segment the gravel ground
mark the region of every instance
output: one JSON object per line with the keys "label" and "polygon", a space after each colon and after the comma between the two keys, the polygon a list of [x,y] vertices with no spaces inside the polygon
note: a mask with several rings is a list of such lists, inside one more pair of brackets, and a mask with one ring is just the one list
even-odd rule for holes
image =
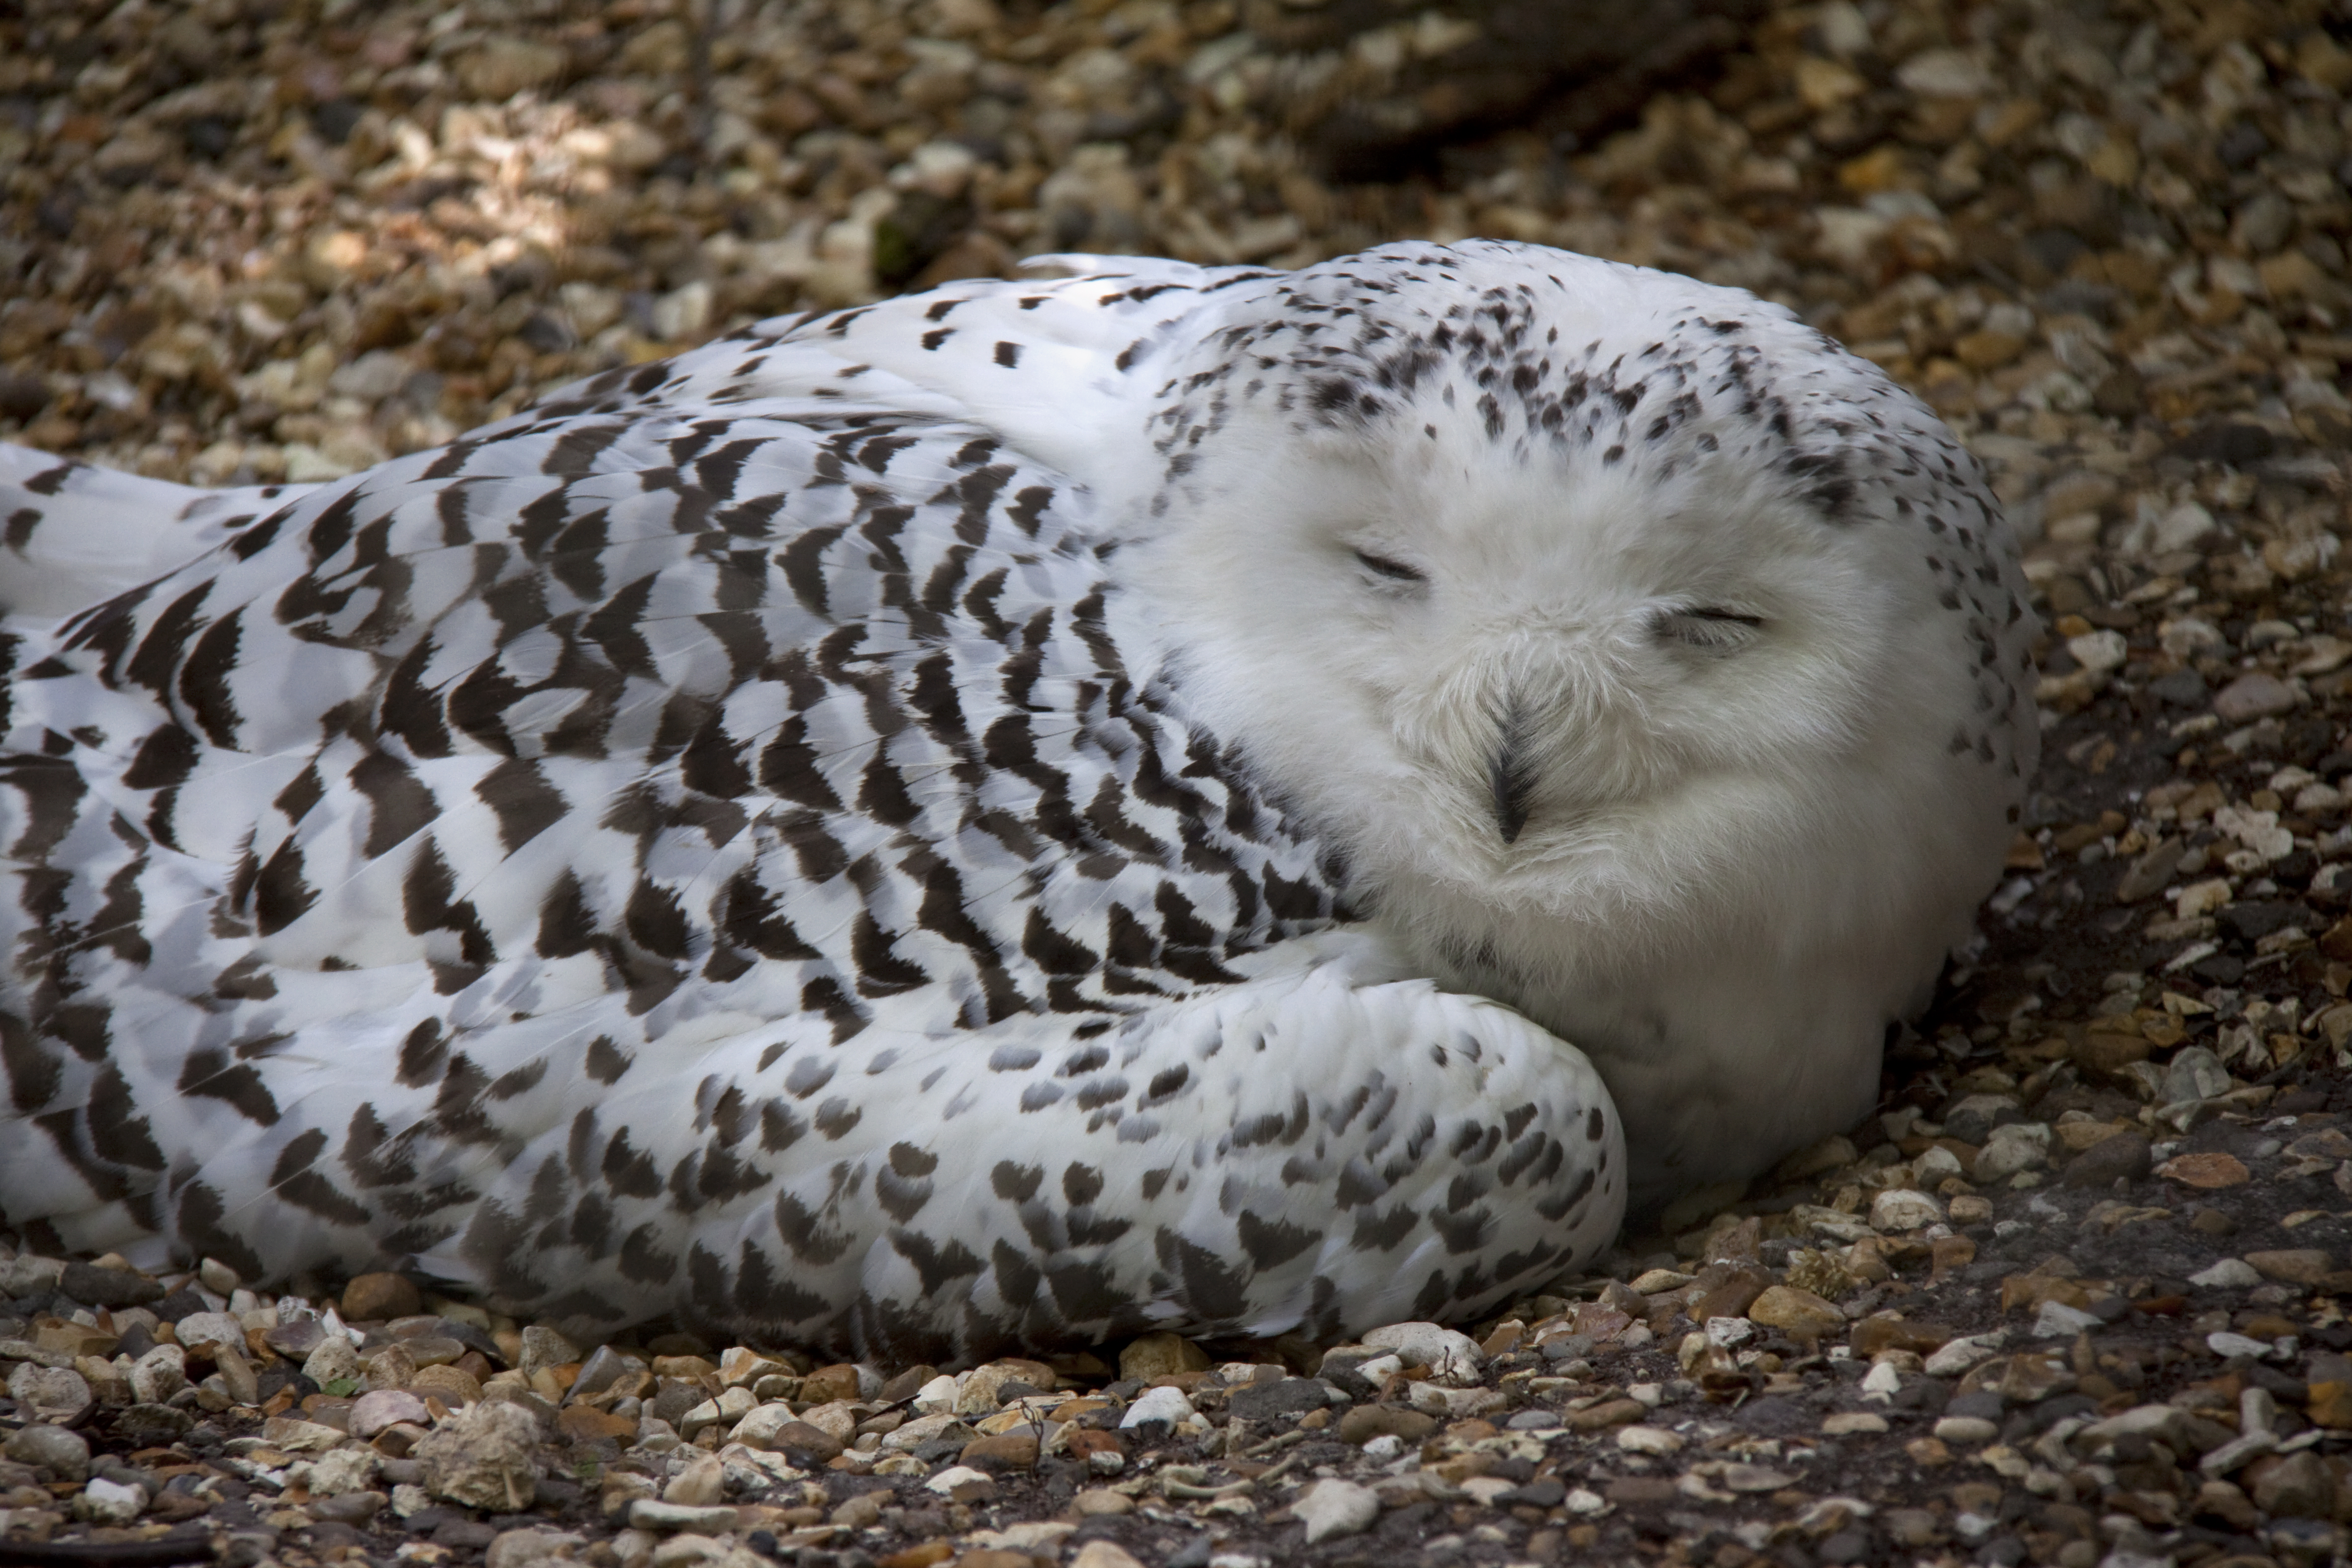
{"label": "gravel ground", "polygon": [[1194,1345],[1168,1337],[962,1372],[840,1365],[658,1331],[593,1348],[388,1276],[258,1296],[216,1262],[166,1277],[0,1248],[0,1563],[652,1564],[1162,1565],[1529,1562],[2304,1564],[2342,1556],[2352,1515],[2352,1326],[2343,1312],[2352,1199],[2352,652],[2347,526],[2352,24],[2316,3],[1785,5],[1719,8],[1715,65],[1603,140],[1571,103],[1475,145],[1419,133],[1477,121],[1448,62],[1508,56],[1507,6],[1414,14],[1318,1],[739,5],[708,33],[651,0],[299,5],[31,1],[0,14],[0,437],[174,479],[323,479],[444,440],[582,374],[671,353],[763,313],[846,303],[1069,247],[1296,265],[1394,237],[1511,236],[1682,270],[1779,298],[1923,393],[1991,466],[2053,626],[2041,689],[2048,759],[2008,877],[1934,1013],[1891,1050],[1883,1113],[1743,1193],[1694,1194],[1667,1226],[1466,1334],[1402,1324],[1354,1345]]}

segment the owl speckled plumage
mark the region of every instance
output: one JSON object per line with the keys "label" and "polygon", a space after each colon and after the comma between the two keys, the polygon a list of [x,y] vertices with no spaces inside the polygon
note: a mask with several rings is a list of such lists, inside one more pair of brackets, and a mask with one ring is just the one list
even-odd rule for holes
{"label": "owl speckled plumage", "polygon": [[1923,406],[1783,310],[1735,290],[1524,245],[1396,245],[1294,273],[1101,258],[1059,282],[970,282],[839,314],[771,321],[672,361],[604,374],[450,446],[314,487],[201,493],[0,449],[0,918],[8,947],[0,989],[0,1215],[53,1246],[225,1259],[247,1276],[411,1266],[589,1333],[665,1310],[765,1338],[932,1359],[1141,1330],[1334,1335],[1390,1320],[1472,1314],[1591,1255],[1634,1205],[1758,1168],[1868,1108],[1885,1026],[1919,1002],[1995,874],[2036,748],[2025,596],[2011,542],[1973,461]]}

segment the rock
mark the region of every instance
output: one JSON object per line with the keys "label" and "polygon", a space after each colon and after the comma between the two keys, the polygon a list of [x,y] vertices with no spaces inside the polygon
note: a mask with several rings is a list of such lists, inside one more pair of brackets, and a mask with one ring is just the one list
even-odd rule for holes
{"label": "rock", "polygon": [[[2115,1079],[2133,1064],[2147,1060],[2152,1049],[2148,1041],[2140,1036],[2092,1029],[2084,1034],[2081,1042],[2071,1050],[2072,1059],[2085,1072],[2101,1079]],[[2221,885],[2226,897],[2227,883]]]}
{"label": "rock", "polygon": [[2171,879],[2186,852],[2185,841],[2179,837],[2166,837],[2136,859],[2117,886],[2115,896],[2118,903],[2128,904],[2140,902],[2160,891]]}
{"label": "rock", "polygon": [[1344,1412],[1338,1424],[1338,1434],[1341,1441],[1360,1446],[1380,1436],[1395,1436],[1409,1446],[1418,1446],[1437,1428],[1435,1418],[1417,1411],[1382,1405],[1360,1405]]}
{"label": "rock", "polygon": [[415,1285],[396,1273],[378,1272],[356,1276],[348,1283],[341,1301],[341,1314],[347,1322],[373,1322],[419,1315],[423,1310],[421,1296]]}
{"label": "rock", "polygon": [[1310,1544],[1334,1537],[1353,1535],[1370,1528],[1380,1516],[1379,1496],[1369,1488],[1344,1479],[1324,1479],[1313,1484],[1291,1504],[1292,1512],[1306,1527],[1306,1542]]}
{"label": "rock", "polygon": [[96,1525],[122,1526],[133,1522],[145,1509],[150,1499],[144,1488],[137,1484],[119,1482],[105,1477],[93,1477],[74,1501],[73,1511],[76,1517]]}
{"label": "rock", "polygon": [[1234,1391],[1227,1398],[1227,1409],[1233,1415],[1248,1420],[1268,1420],[1325,1407],[1331,1401],[1325,1384],[1314,1379],[1289,1377],[1272,1382],[1257,1384]]}
{"label": "rock", "polygon": [[1206,1353],[1190,1341],[1172,1333],[1161,1332],[1140,1336],[1124,1348],[1119,1356],[1119,1373],[1122,1380],[1148,1380],[1183,1373],[1209,1371],[1213,1363]]}
{"label": "rock", "polygon": [[2000,1427],[1994,1421],[1981,1417],[1960,1415],[1948,1415],[1937,1420],[1933,1429],[1933,1436],[1948,1444],[1979,1446],[1990,1442],[1999,1435]]}
{"label": "rock", "polygon": [[2307,1450],[2292,1455],[2269,1457],[2254,1461],[2241,1477],[2241,1484],[2257,1507],[2273,1518],[2327,1519],[2333,1516],[2336,1496],[2335,1477],[2319,1454]]}
{"label": "rock", "polygon": [[688,1460],[685,1468],[668,1481],[661,1495],[662,1501],[691,1508],[709,1508],[723,1502],[725,1491],[725,1468],[715,1453],[704,1453]]}
{"label": "rock", "polygon": [[2252,1179],[2247,1167],[2234,1156],[2225,1152],[2210,1152],[2177,1155],[2155,1170],[2158,1176],[2200,1190],[2217,1190],[2242,1185]]}
{"label": "rock", "polygon": [[315,1521],[333,1521],[358,1527],[365,1524],[383,1510],[388,1500],[383,1492],[372,1489],[342,1493],[332,1496],[314,1496],[306,1508]]}
{"label": "rock", "polygon": [[88,1381],[72,1369],[45,1367],[30,1362],[18,1363],[8,1377],[7,1392],[36,1422],[66,1426],[78,1420],[91,1406],[94,1397]]}
{"label": "rock", "polygon": [[451,1408],[475,1403],[483,1397],[483,1387],[471,1374],[454,1365],[433,1365],[421,1368],[407,1380],[404,1387],[418,1395],[436,1397]]}
{"label": "rock", "polygon": [[58,1426],[41,1424],[24,1426],[9,1435],[4,1449],[6,1458],[20,1464],[45,1467],[63,1481],[79,1483],[88,1478],[91,1453],[88,1441],[78,1433]]}
{"label": "rock", "polygon": [[1994,1354],[2005,1336],[2000,1331],[1995,1331],[1986,1334],[1953,1339],[1924,1358],[1923,1369],[1927,1375],[1940,1378],[1958,1376]]}
{"label": "rock", "polygon": [[164,1404],[187,1386],[184,1350],[175,1344],[161,1344],[149,1349],[132,1366],[128,1377],[134,1398],[142,1403]]}
{"label": "rock", "polygon": [[264,1331],[264,1342],[276,1353],[299,1364],[328,1337],[324,1325],[314,1318],[304,1317],[293,1319]]}
{"label": "rock", "polygon": [[2226,724],[2239,724],[2291,710],[2296,703],[2294,690],[2275,677],[2258,671],[2242,675],[2214,695],[2211,710]]}
{"label": "rock", "polygon": [[[646,1363],[636,1357],[625,1355],[608,1345],[596,1348],[583,1361],[568,1395],[573,1399],[586,1398],[604,1392],[625,1376],[646,1370]],[[755,1382],[764,1369],[772,1368],[782,1373],[790,1369],[744,1352],[751,1362],[749,1376],[730,1378],[725,1375],[730,1362],[722,1360],[722,1379],[731,1386]]]}
{"label": "rock", "polygon": [[483,1568],[524,1568],[551,1558],[569,1559],[583,1545],[583,1537],[541,1527],[530,1527],[501,1531],[491,1542],[485,1552]]}
{"label": "rock", "polygon": [[2192,1046],[2179,1049],[2167,1066],[2158,1098],[2166,1104],[2212,1099],[2229,1092],[2232,1080],[2216,1055],[2208,1047]]}
{"label": "rock", "polygon": [[2352,1426],[2352,1382],[2339,1378],[2321,1380],[2315,1378],[2308,1384],[2305,1414],[2315,1426],[2339,1430]]}
{"label": "rock", "polygon": [[1483,1352],[1468,1335],[1428,1322],[1405,1322],[1376,1328],[1361,1337],[1361,1342],[1369,1348],[1396,1353],[1407,1367],[1426,1366],[1433,1381],[1465,1387],[1478,1383],[1486,1357]]}
{"label": "rock", "polygon": [[1072,1458],[1086,1464],[1091,1475],[1116,1475],[1124,1471],[1127,1454],[1125,1442],[1117,1432],[1081,1429],[1064,1433],[1062,1444]]}
{"label": "rock", "polygon": [[1824,1436],[1836,1436],[1882,1434],[1889,1430],[1888,1421],[1882,1415],[1870,1412],[1837,1412],[1823,1417],[1821,1429]]}
{"label": "rock", "polygon": [[797,1420],[789,1404],[782,1400],[757,1406],[737,1422],[730,1435],[730,1440],[759,1449],[773,1450],[777,1435]]}
{"label": "rock", "polygon": [[2095,1331],[2104,1326],[2104,1321],[2095,1314],[2053,1299],[2042,1301],[2032,1331],[2038,1338],[2071,1338],[2079,1333]]}
{"label": "rock", "polygon": [[488,1512],[515,1512],[530,1507],[536,1494],[535,1448],[540,1436],[540,1423],[529,1411],[508,1402],[485,1402],[467,1408],[419,1442],[413,1457],[423,1465],[423,1483],[433,1495]]}
{"label": "rock", "polygon": [[1649,1415],[1649,1407],[1638,1401],[1628,1399],[1616,1399],[1569,1414],[1565,1421],[1571,1431],[1594,1432],[1643,1420]]}
{"label": "rock", "polygon": [[166,1446],[185,1437],[194,1426],[194,1419],[190,1411],[173,1405],[151,1404],[133,1404],[115,1416],[115,1434],[132,1448]]}
{"label": "rock", "polygon": [[1615,1436],[1615,1446],[1622,1451],[1655,1457],[1671,1456],[1685,1447],[1685,1439],[1674,1432],[1662,1428],[1635,1424],[1619,1427]]}
{"label": "rock", "polygon": [[1034,1468],[1038,1457],[1039,1446],[1037,1437],[1031,1432],[1011,1432],[979,1438],[966,1445],[959,1455],[959,1464],[987,1471],[1024,1471]]}
{"label": "rock", "polygon": [[326,1452],[346,1440],[348,1435],[338,1427],[294,1417],[279,1416],[268,1419],[264,1424],[262,1436],[268,1446],[290,1453]]}
{"label": "rock", "polygon": [[1987,1184],[2002,1183],[2023,1172],[2039,1169],[2047,1164],[2052,1133],[2048,1124],[2041,1122],[2016,1122],[1992,1129],[1971,1165],[1970,1176],[1976,1183]]}
{"label": "rock", "polygon": [[[801,1411],[800,1420],[825,1433],[845,1447],[855,1436],[856,1426],[862,1417],[852,1402],[837,1401],[824,1405],[806,1407]],[[944,1418],[930,1418],[935,1434],[955,1419],[951,1415]],[[923,1429],[921,1421],[905,1424],[898,1429],[899,1433]]]}
{"label": "rock", "polygon": [[367,1447],[333,1449],[301,1468],[309,1490],[315,1495],[329,1497],[374,1490],[381,1477],[383,1457]]}
{"label": "rock", "polygon": [[1120,1423],[1121,1430],[1134,1429],[1149,1423],[1162,1423],[1171,1429],[1195,1416],[1196,1412],[1184,1394],[1177,1388],[1165,1385],[1146,1390],[1132,1402]]}
{"label": "rock", "polygon": [[737,1510],[730,1507],[692,1506],[641,1498],[629,1505],[628,1522],[635,1529],[649,1531],[693,1531],[716,1533],[730,1531],[738,1525]]}
{"label": "rock", "polygon": [[995,1496],[995,1484],[992,1478],[981,1470],[963,1465],[949,1467],[925,1481],[925,1489],[955,1502],[968,1504],[992,1501]]}
{"label": "rock", "polygon": [[1908,1351],[1924,1356],[1941,1348],[1954,1337],[1949,1330],[1935,1324],[1875,1315],[1854,1323],[1848,1338],[1853,1355],[1864,1361],[1874,1361],[1882,1352],[1889,1350]]}
{"label": "rock", "polygon": [[534,38],[502,34],[490,36],[456,58],[456,69],[459,84],[471,99],[500,102],[521,92],[543,87],[561,77],[568,62],[566,51],[559,46]]}
{"label": "rock", "polygon": [[[628,1446],[635,1438],[638,1425],[635,1420],[589,1405],[574,1405],[564,1407],[558,1415],[557,1428],[566,1438],[578,1443],[593,1443],[608,1438]],[[740,1440],[739,1432],[733,1440]]]}
{"label": "rock", "polygon": [[1869,1222],[1875,1230],[1891,1233],[1916,1229],[1940,1221],[1944,1216],[1941,1205],[1927,1194],[1908,1189],[1895,1188],[1880,1192],[1873,1201]]}
{"label": "rock", "polygon": [[85,1306],[111,1308],[146,1305],[162,1300],[165,1293],[160,1283],[134,1269],[99,1267],[90,1263],[76,1261],[65,1265],[57,1288]]}
{"label": "rock", "polygon": [[553,1329],[539,1325],[522,1328],[520,1336],[520,1352],[515,1369],[529,1377],[543,1369],[580,1362],[582,1352],[567,1339]]}
{"label": "rock", "polygon": [[306,1359],[301,1367],[302,1374],[323,1389],[331,1384],[359,1380],[363,1371],[355,1348],[350,1340],[340,1334],[329,1334]]}
{"label": "rock", "polygon": [[1455,1388],[1430,1381],[1410,1384],[1409,1398],[1413,1408],[1444,1420],[1458,1420],[1488,1414],[1507,1405],[1507,1396],[1497,1391],[1481,1387]]}
{"label": "rock", "polygon": [[820,1405],[839,1402],[853,1402],[861,1398],[861,1383],[857,1367],[848,1363],[836,1363],[814,1370],[803,1381],[800,1398],[804,1402]]}
{"label": "rock", "polygon": [[2065,1166],[2062,1181],[2066,1187],[2095,1189],[2110,1187],[2117,1178],[2136,1183],[2146,1178],[2153,1163],[2149,1139],[2136,1131],[2119,1131],[2088,1146]]}
{"label": "rock", "polygon": [[2326,1251],[2315,1248],[2252,1251],[2244,1255],[2243,1263],[2266,1278],[2296,1285],[2318,1286],[2326,1281],[2335,1269],[2334,1260]]}
{"label": "rock", "polygon": [[807,1422],[795,1419],[769,1424],[762,1428],[760,1441],[745,1440],[748,1446],[782,1454],[803,1466],[823,1466],[844,1452],[845,1445],[830,1434]]}
{"label": "rock", "polygon": [[[1067,1568],[1143,1568],[1143,1564],[1131,1554],[1112,1542],[1097,1538],[1086,1542],[1070,1560]],[[1090,1495],[1106,1495],[1080,1493],[1081,1500]]]}

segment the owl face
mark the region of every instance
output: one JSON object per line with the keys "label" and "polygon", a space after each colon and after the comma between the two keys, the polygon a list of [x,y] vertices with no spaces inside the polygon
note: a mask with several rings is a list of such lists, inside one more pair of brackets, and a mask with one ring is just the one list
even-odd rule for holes
{"label": "owl face", "polygon": [[1599,999],[1688,981],[1695,965],[1785,973],[1829,960],[1885,970],[1865,1007],[1871,1045],[1896,1004],[1875,994],[1929,980],[1992,880],[2035,742],[2024,646],[2032,632],[2011,546],[1971,463],[1923,408],[1811,331],[1742,294],[1569,258],[1591,272],[1555,289],[1502,289],[1465,279],[1458,304],[1399,320],[1392,300],[1322,301],[1353,335],[1276,344],[1254,328],[1238,358],[1256,370],[1185,388],[1161,412],[1171,471],[1125,581],[1169,623],[1186,691],[1275,790],[1345,850],[1352,891],[1424,960],[1589,1039]]}

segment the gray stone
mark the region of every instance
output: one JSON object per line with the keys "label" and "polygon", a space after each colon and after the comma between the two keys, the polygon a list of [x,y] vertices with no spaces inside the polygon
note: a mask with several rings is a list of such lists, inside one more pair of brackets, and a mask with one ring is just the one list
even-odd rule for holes
{"label": "gray stone", "polygon": [[570,1341],[551,1328],[534,1325],[521,1330],[520,1353],[517,1369],[528,1376],[542,1369],[581,1361],[581,1352]]}
{"label": "gray stone", "polygon": [[302,1374],[322,1388],[332,1383],[356,1381],[362,1374],[362,1367],[356,1349],[348,1339],[340,1334],[330,1334],[309,1354],[302,1366]]}
{"label": "gray stone", "polygon": [[145,1305],[162,1300],[165,1293],[161,1284],[141,1272],[125,1268],[100,1268],[92,1264],[76,1261],[65,1264],[57,1289],[86,1306],[112,1308]]}
{"label": "gray stone", "polygon": [[142,1403],[165,1404],[187,1385],[184,1352],[178,1345],[154,1345],[134,1363],[128,1376],[133,1397]]}
{"label": "gray stone", "polygon": [[209,1356],[211,1344],[226,1343],[242,1350],[247,1346],[246,1331],[240,1321],[227,1312],[203,1311],[188,1314],[174,1326],[178,1344],[191,1352]]}
{"label": "gray stone", "polygon": [[89,1383],[78,1373],[69,1369],[47,1367],[27,1362],[19,1363],[10,1374],[7,1385],[9,1394],[37,1421],[65,1424],[79,1418],[94,1402]]}
{"label": "gray stone", "polygon": [[1370,1489],[1344,1479],[1326,1479],[1316,1482],[1291,1505],[1293,1514],[1306,1526],[1306,1542],[1310,1544],[1328,1538],[1356,1534],[1370,1527],[1380,1516],[1379,1496]]}
{"label": "gray stone", "polygon": [[528,1411],[509,1403],[485,1401],[469,1407],[418,1442],[414,1455],[424,1466],[425,1486],[435,1495],[467,1507],[496,1512],[514,1512],[529,1507],[536,1496],[535,1448],[541,1433],[540,1422]]}
{"label": "gray stone", "polygon": [[2224,723],[2236,724],[2286,712],[2295,705],[2294,691],[2275,677],[2260,671],[2240,676],[2214,697],[2211,710]]}
{"label": "gray stone", "polygon": [[2119,1178],[2134,1183],[2146,1179],[2152,1166],[2152,1148],[2147,1138],[2137,1131],[2122,1131],[2106,1138],[2079,1152],[2064,1169],[2063,1183],[2069,1187],[2096,1189],[2109,1186]]}
{"label": "gray stone", "polygon": [[1265,1420],[1299,1414],[1324,1407],[1328,1402],[1327,1385],[1317,1380],[1291,1377],[1270,1383],[1255,1384],[1233,1391],[1226,1399],[1227,1409],[1234,1416],[1249,1420]]}
{"label": "gray stone", "polygon": [[4,1449],[6,1458],[17,1463],[44,1467],[61,1480],[79,1483],[88,1478],[91,1455],[88,1441],[79,1434],[57,1425],[29,1425],[10,1435]]}
{"label": "gray stone", "polygon": [[698,1507],[640,1498],[629,1506],[629,1523],[635,1529],[653,1531],[690,1531],[706,1533],[721,1533],[736,1529],[739,1515],[732,1507]]}
{"label": "gray stone", "polygon": [[2193,1046],[2179,1050],[2167,1068],[2160,1093],[2161,1101],[2168,1104],[2210,1100],[2230,1092],[2231,1079],[2213,1051],[2207,1047]]}

